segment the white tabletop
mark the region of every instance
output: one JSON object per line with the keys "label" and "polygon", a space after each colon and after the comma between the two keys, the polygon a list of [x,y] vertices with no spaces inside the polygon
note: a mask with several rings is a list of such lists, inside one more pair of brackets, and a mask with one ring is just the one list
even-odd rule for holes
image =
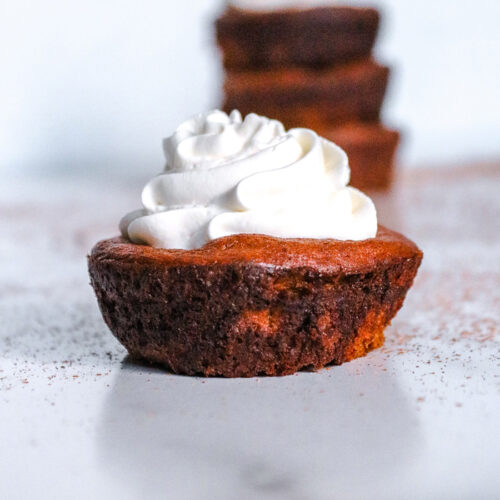
{"label": "white tabletop", "polygon": [[402,310],[386,332],[386,345],[364,358],[336,367],[282,378],[208,379],[179,376],[128,362],[125,351],[110,334],[100,316],[87,275],[85,255],[96,240],[115,234],[120,215],[138,205],[140,182],[121,186],[106,181],[11,179],[0,187],[0,499],[132,499],[136,498],[211,499],[500,499],[500,394],[500,234],[498,230],[500,175],[498,165],[458,170],[416,171],[403,175],[393,195],[377,198],[381,219],[415,239],[425,252],[423,266]]}

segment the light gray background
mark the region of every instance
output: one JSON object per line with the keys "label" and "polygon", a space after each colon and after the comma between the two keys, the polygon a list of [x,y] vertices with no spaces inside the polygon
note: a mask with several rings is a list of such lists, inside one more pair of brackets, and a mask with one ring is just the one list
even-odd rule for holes
{"label": "light gray background", "polygon": [[[0,168],[11,173],[34,170],[49,174],[63,172],[104,173],[146,176],[162,168],[161,140],[183,119],[197,112],[218,105],[221,78],[218,57],[213,42],[212,21],[221,7],[221,1],[193,0],[178,1],[156,0],[134,1],[0,0]],[[384,113],[387,121],[406,130],[401,159],[406,166],[479,161],[500,156],[500,3],[492,0],[441,0],[422,2],[411,0],[386,0],[375,3],[385,9],[383,28],[377,48],[379,58],[392,64],[395,69]]]}

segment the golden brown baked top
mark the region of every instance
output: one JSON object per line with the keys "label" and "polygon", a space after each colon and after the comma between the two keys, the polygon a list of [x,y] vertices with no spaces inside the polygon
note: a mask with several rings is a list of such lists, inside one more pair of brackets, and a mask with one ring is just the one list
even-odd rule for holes
{"label": "golden brown baked top", "polygon": [[310,267],[320,271],[336,272],[350,274],[370,271],[376,266],[391,262],[395,259],[404,259],[423,254],[414,243],[403,236],[380,225],[376,237],[360,241],[344,241],[329,239],[284,239],[261,235],[240,234],[217,239],[208,243],[199,249],[193,250],[163,249],[135,244],[123,238],[119,237],[101,241],[92,249],[92,259],[117,260],[124,264],[175,266],[193,265],[198,266],[212,265],[255,264],[292,268],[297,267]]}

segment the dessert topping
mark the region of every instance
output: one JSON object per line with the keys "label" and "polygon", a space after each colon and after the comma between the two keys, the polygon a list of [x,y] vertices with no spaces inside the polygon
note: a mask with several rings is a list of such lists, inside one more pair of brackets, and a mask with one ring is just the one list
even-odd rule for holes
{"label": "dessert topping", "polygon": [[243,119],[237,110],[228,115],[220,111],[211,111],[196,116],[181,124],[172,136],[163,141],[166,160],[165,171],[148,182],[142,192],[143,208],[125,216],[119,224],[122,234],[135,242],[163,248],[195,249],[216,238],[240,233],[261,234],[285,238],[330,238],[344,240],[359,240],[375,237],[377,230],[377,219],[375,207],[370,198],[348,185],[350,174],[347,156],[342,149],[308,129],[297,128],[286,131],[281,122],[250,113]]}

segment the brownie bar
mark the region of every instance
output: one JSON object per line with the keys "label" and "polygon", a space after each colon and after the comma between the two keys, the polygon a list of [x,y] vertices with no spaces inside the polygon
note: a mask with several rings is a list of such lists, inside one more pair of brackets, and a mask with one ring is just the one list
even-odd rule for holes
{"label": "brownie bar", "polygon": [[333,65],[367,57],[373,48],[379,25],[379,13],[374,8],[329,7],[299,10],[286,10],[270,12],[251,12],[229,7],[216,21],[216,37],[223,56],[223,64],[227,69],[278,68],[293,66],[310,66],[315,67]]}
{"label": "brownie bar", "polygon": [[314,129],[322,123],[337,124],[355,120],[374,121],[378,120],[389,77],[389,68],[378,64],[370,59],[364,61],[327,69],[316,70],[299,68],[248,72],[227,72],[224,88],[225,94],[223,108],[227,113],[237,108],[244,115],[252,112],[280,120],[287,128],[306,126]]}
{"label": "brownie bar", "polygon": [[102,241],[95,246],[89,258],[90,276],[104,319],[113,333],[133,357],[161,364],[176,373],[241,377],[290,374],[300,369],[317,369],[329,363],[339,364],[365,354],[383,343],[383,330],[401,306],[420,264],[422,253],[411,241],[380,226],[377,237],[359,242],[334,240],[282,239],[259,235],[236,235],[218,239],[195,251],[157,249],[132,243],[122,238]]}

